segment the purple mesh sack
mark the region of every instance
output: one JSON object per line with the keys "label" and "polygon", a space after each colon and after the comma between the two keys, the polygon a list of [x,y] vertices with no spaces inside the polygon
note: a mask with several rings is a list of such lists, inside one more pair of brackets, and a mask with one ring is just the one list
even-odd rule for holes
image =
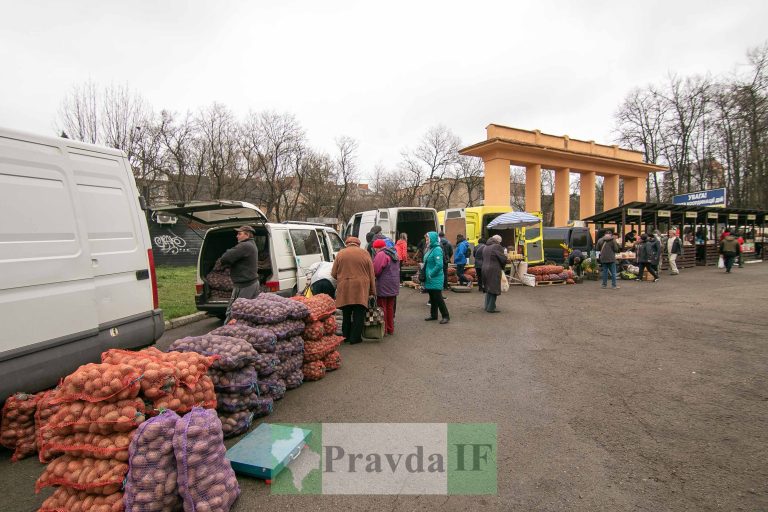
{"label": "purple mesh sack", "polygon": [[258,352],[247,341],[232,337],[207,334],[201,336],[187,337],[176,340],[169,346],[169,351],[194,352],[209,356],[218,356],[217,360],[212,364],[211,368],[224,371],[236,370],[248,365],[253,364],[258,356]]}
{"label": "purple mesh sack", "polygon": [[253,419],[253,413],[249,410],[232,413],[218,412],[218,414],[224,438],[228,438],[236,436],[246,432],[249,428]]}
{"label": "purple mesh sack", "polygon": [[172,512],[180,508],[181,500],[177,488],[177,463],[174,453],[173,439],[177,421],[181,418],[173,411],[167,410],[159,415],[146,421],[140,425],[129,447],[129,471],[126,479],[124,493],[124,506],[126,512]]}
{"label": "purple mesh sack", "polygon": [[304,339],[300,336],[294,336],[287,340],[277,343],[276,348],[276,355],[282,359],[283,359],[287,356],[299,354],[303,354],[304,348]]}
{"label": "purple mesh sack", "polygon": [[231,413],[249,410],[254,413],[258,417],[271,413],[273,400],[271,397],[264,396],[260,396],[259,392],[255,387],[251,392],[243,394],[237,393],[217,393],[217,410],[224,413]]}
{"label": "purple mesh sack", "polygon": [[213,382],[215,391],[226,393],[245,393],[253,389],[257,383],[258,375],[256,368],[250,365],[238,370],[231,371],[209,370],[208,374],[211,378]]}
{"label": "purple mesh sack", "polygon": [[232,304],[231,309],[232,318],[239,320],[245,320],[257,324],[272,324],[284,321],[288,317],[289,309],[285,304],[265,298],[267,294],[263,294],[254,299],[237,298]]}
{"label": "purple mesh sack", "polygon": [[257,382],[257,388],[261,396],[269,397],[276,401],[281,399],[284,397],[286,390],[286,385],[284,380],[275,376],[265,380],[261,380]]}
{"label": "purple mesh sack", "polygon": [[298,320],[288,320],[275,324],[262,326],[267,329],[268,329],[274,333],[278,340],[283,340],[294,336],[298,336],[303,333],[305,326],[305,322]]}
{"label": "purple mesh sack", "polygon": [[178,477],[178,490],[183,502],[185,512],[228,512],[239,495],[240,491],[235,474],[225,457],[226,449],[223,442],[222,423],[213,410],[194,407],[192,411],[176,422],[176,428],[173,438],[173,443],[177,465]]}
{"label": "purple mesh sack", "polygon": [[285,380],[286,384],[286,389],[290,390],[297,388],[302,385],[303,381],[303,372],[299,369],[290,374]]}
{"label": "purple mesh sack", "polygon": [[288,308],[288,319],[301,320],[307,318],[310,314],[310,310],[305,304],[271,293],[266,293],[261,295],[265,300],[269,300],[283,304]]}
{"label": "purple mesh sack", "polygon": [[259,354],[253,364],[259,375],[262,376],[270,375],[275,372],[280,363],[280,358],[275,354],[268,353],[264,354]]}
{"label": "purple mesh sack", "polygon": [[283,358],[282,362],[275,371],[278,377],[285,379],[287,382],[287,377],[292,373],[301,368],[304,361],[303,354],[297,354],[295,355],[287,356]]}
{"label": "purple mesh sack", "polygon": [[228,336],[242,339],[250,343],[257,352],[262,353],[270,353],[275,351],[276,337],[272,331],[267,329],[256,327],[252,327],[242,322],[231,325],[226,325],[213,330],[209,334],[215,335]]}
{"label": "purple mesh sack", "polygon": [[258,418],[269,415],[273,412],[273,398],[269,397],[257,397],[253,402],[250,410],[254,414],[254,418]]}

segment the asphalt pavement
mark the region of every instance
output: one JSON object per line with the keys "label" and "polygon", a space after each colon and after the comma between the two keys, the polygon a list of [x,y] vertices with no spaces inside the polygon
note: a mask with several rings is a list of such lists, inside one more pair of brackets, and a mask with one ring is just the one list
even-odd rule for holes
{"label": "asphalt pavement", "polygon": [[[321,381],[306,383],[278,402],[268,422],[489,422],[498,424],[498,496],[273,496],[263,482],[240,477],[242,493],[233,510],[564,510],[768,510],[768,378],[768,309],[768,264],[752,264],[729,275],[712,267],[683,270],[681,276],[663,276],[658,283],[621,282],[621,290],[601,289],[595,281],[573,286],[513,287],[497,301],[502,314],[483,313],[481,293],[447,293],[451,324],[424,323],[426,296],[405,287],[399,297],[395,336],[341,348],[343,367]],[[34,495],[34,483],[43,466],[33,458],[11,465],[9,452],[0,452],[0,488],[6,512],[35,510],[50,491]],[[175,338],[207,332],[219,324],[213,318],[167,332],[158,344],[163,348]]]}

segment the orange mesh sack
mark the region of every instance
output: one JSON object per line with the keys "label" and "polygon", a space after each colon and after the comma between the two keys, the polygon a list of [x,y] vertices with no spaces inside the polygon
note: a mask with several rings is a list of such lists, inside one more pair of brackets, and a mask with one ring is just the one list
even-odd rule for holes
{"label": "orange mesh sack", "polygon": [[325,332],[324,323],[319,321],[315,321],[307,323],[302,336],[304,340],[313,341],[319,340],[324,336]]}
{"label": "orange mesh sack", "polygon": [[339,352],[335,350],[326,356],[322,361],[325,366],[326,371],[332,371],[337,369],[341,367],[341,356]]}
{"label": "orange mesh sack", "polygon": [[64,487],[60,487],[48,498],[44,501],[41,507],[37,512],[124,512],[123,497],[123,493],[119,492],[106,496],[90,494],[84,491],[80,491]]}
{"label": "orange mesh sack", "polygon": [[303,303],[309,308],[310,313],[306,320],[311,321],[321,321],[334,314],[337,308],[335,300],[327,294],[318,294],[309,298],[299,295],[290,298]]}
{"label": "orange mesh sack", "polygon": [[[60,404],[52,404],[52,402],[55,398],[58,390],[54,389],[43,392],[41,398],[38,402],[35,415],[36,444],[39,452],[40,452],[43,442],[42,443],[41,433],[44,426],[47,425],[51,418],[62,405]],[[40,462],[46,462],[42,458]]]}
{"label": "orange mesh sack", "polygon": [[112,459],[81,458],[70,455],[64,455],[55,459],[47,465],[45,470],[36,483],[34,492],[38,493],[43,488],[51,486],[63,486],[79,490],[86,491],[90,494],[111,495],[120,491],[125,477],[128,471],[128,464]]}
{"label": "orange mesh sack", "polygon": [[40,449],[39,458],[41,462],[46,463],[58,455],[67,454],[79,457],[89,457],[99,459],[115,459],[121,462],[128,462],[128,448],[135,431],[105,435],[92,433],[78,433],[61,436],[62,435],[47,436]]}
{"label": "orange mesh sack", "polygon": [[65,378],[59,387],[61,389],[52,403],[60,403],[81,400],[91,402],[114,402],[125,399],[134,398],[138,395],[140,388],[139,380],[141,373],[132,366],[125,364],[99,364],[91,363],[79,367],[76,371]]}
{"label": "orange mesh sack", "polygon": [[44,444],[52,437],[58,435],[67,435],[75,433],[95,433],[106,435],[118,432],[128,432],[134,429],[145,420],[145,405],[141,399],[135,398],[112,403],[93,403],[80,401],[62,404],[45,423],[41,426],[39,439]]}
{"label": "orange mesh sack", "polygon": [[214,385],[211,378],[207,375],[200,379],[193,389],[188,389],[183,386],[179,386],[172,394],[164,396],[153,402],[153,413],[159,413],[166,409],[174,411],[181,414],[191,411],[193,407],[200,407],[208,409],[215,409],[217,404]]}
{"label": "orange mesh sack", "polygon": [[137,369],[141,374],[140,386],[141,394],[148,399],[153,400],[170,393],[176,388],[176,370],[172,364],[165,362],[151,351],[145,350],[136,352],[116,349],[112,349],[101,354],[102,363],[113,364],[127,364]]}
{"label": "orange mesh sack", "polygon": [[323,321],[324,331],[324,335],[336,335],[338,327],[336,317],[334,316],[330,316]]}
{"label": "orange mesh sack", "polygon": [[161,414],[147,421],[140,426],[130,446],[130,467],[125,486],[125,507],[128,512],[172,512],[180,509],[181,502],[177,487],[177,464],[174,452],[173,441],[176,426],[179,416],[173,411],[167,410]]}
{"label": "orange mesh sack", "polygon": [[314,381],[323,379],[326,373],[326,369],[322,361],[316,361],[312,362],[306,363],[302,366],[303,378],[304,381]]}
{"label": "orange mesh sack", "polygon": [[23,393],[17,393],[7,399],[2,411],[2,421],[0,425],[0,445],[13,450],[12,461],[17,461],[35,453],[37,449],[35,431],[35,415],[38,402],[42,397],[42,393],[35,395]]}
{"label": "orange mesh sack", "polygon": [[209,369],[217,357],[209,356],[194,352],[161,352],[152,346],[144,351],[156,356],[164,362],[173,366],[176,372],[176,382],[190,389],[194,388],[199,380],[206,375]]}

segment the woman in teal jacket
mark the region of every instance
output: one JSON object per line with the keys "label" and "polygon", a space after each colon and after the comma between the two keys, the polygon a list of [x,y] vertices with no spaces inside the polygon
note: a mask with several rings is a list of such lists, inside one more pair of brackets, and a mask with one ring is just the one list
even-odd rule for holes
{"label": "woman in teal jacket", "polygon": [[425,275],[425,288],[429,294],[431,310],[430,317],[425,318],[426,321],[438,320],[438,309],[442,317],[439,323],[444,324],[448,323],[450,319],[448,310],[442,295],[444,280],[443,260],[444,256],[439,240],[438,235],[435,231],[430,231],[425,237],[427,246],[423,260]]}

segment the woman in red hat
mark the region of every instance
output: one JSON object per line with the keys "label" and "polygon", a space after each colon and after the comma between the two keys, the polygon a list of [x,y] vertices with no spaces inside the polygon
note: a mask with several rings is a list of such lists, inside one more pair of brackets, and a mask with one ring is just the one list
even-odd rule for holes
{"label": "woman in red hat", "polygon": [[377,302],[384,312],[385,328],[385,335],[392,335],[394,332],[394,314],[396,297],[399,293],[400,283],[400,268],[398,254],[394,248],[388,248],[385,240],[378,239],[373,242],[373,247],[376,252],[373,262],[374,271],[376,278]]}

